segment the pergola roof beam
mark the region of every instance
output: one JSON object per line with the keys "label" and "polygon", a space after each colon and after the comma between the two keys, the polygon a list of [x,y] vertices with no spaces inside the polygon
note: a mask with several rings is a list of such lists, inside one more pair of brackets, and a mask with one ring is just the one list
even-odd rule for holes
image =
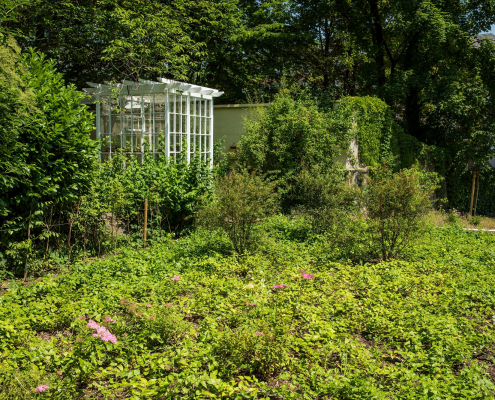
{"label": "pergola roof beam", "polygon": [[161,94],[170,89],[172,93],[179,91],[192,97],[209,99],[220,96],[224,93],[214,89],[205,87],[163,78],[159,78],[159,81],[145,80],[141,79],[137,82],[128,80],[121,82],[113,82],[107,81],[103,84],[98,84],[91,82],[86,83],[91,87],[83,89],[85,92],[94,96],[129,95],[137,96],[142,95]]}

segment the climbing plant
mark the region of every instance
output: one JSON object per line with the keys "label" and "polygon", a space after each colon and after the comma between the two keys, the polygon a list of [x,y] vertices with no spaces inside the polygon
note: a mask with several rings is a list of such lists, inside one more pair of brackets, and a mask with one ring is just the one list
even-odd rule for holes
{"label": "climbing plant", "polygon": [[405,133],[395,120],[393,112],[386,103],[378,98],[367,96],[363,97],[346,97],[339,102],[334,112],[335,123],[340,129],[354,133],[359,147],[359,165],[375,167],[380,164],[387,164],[395,170],[411,167],[420,157],[423,145],[415,138]]}

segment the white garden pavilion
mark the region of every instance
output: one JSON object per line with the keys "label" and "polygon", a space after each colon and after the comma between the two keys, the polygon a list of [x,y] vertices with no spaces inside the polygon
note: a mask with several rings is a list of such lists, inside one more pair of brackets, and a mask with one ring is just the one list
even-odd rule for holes
{"label": "white garden pavilion", "polygon": [[91,96],[90,103],[94,103],[96,108],[96,139],[101,140],[102,145],[100,155],[102,161],[112,157],[117,152],[121,151],[133,154],[141,159],[146,150],[153,155],[164,155],[175,160],[183,153],[189,162],[192,155],[197,153],[204,161],[213,159],[213,99],[224,94],[218,90],[162,78],[157,81],[139,80],[139,82],[125,81],[118,83],[95,84],[88,82],[89,87],[83,90]]}

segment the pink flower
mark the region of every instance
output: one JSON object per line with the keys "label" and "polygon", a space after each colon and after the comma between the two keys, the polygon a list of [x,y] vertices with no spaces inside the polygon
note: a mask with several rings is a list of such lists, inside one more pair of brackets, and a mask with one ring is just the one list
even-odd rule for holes
{"label": "pink flower", "polygon": [[92,334],[95,338],[100,338],[102,341],[107,342],[116,343],[116,337],[112,334],[108,330],[106,327],[98,325],[97,323],[92,320],[91,319],[88,323],[88,327],[97,331]]}
{"label": "pink flower", "polygon": [[307,271],[305,270],[299,270],[298,272],[302,274],[303,274]]}
{"label": "pink flower", "polygon": [[301,276],[305,279],[313,279],[315,276],[312,274],[304,274]]}
{"label": "pink flower", "polygon": [[93,335],[96,338],[100,338],[102,341],[107,342],[116,343],[116,337],[107,330],[108,329],[101,325]]}
{"label": "pink flower", "polygon": [[255,333],[256,336],[263,336],[264,335],[263,332],[257,331]]}
{"label": "pink flower", "polygon": [[147,304],[144,306],[148,307],[152,307],[152,305],[151,304]]}
{"label": "pink flower", "polygon": [[254,303],[247,303],[248,306],[256,306],[256,304]]}
{"label": "pink flower", "polygon": [[179,276],[175,276],[170,279],[173,281],[178,281],[182,278]]}
{"label": "pink flower", "polygon": [[107,316],[106,316],[104,321],[108,323],[115,323],[115,320]]}
{"label": "pink flower", "polygon": [[94,321],[90,319],[88,323],[88,327],[92,329],[99,329],[100,327],[100,325],[99,325]]}
{"label": "pink flower", "polygon": [[49,388],[49,386],[47,385],[38,385],[35,390],[36,393],[40,393],[43,392]]}
{"label": "pink flower", "polygon": [[288,286],[287,284],[281,284],[277,285],[273,285],[273,289],[280,289],[285,287],[289,287]]}

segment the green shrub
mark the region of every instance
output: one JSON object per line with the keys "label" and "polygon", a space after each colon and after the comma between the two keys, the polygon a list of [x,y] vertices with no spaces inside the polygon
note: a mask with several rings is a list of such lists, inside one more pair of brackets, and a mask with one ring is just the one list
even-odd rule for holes
{"label": "green shrub", "polygon": [[108,200],[112,213],[124,226],[130,232],[142,232],[144,201],[148,198],[148,223],[152,234],[159,235],[163,233],[181,233],[190,226],[205,194],[209,193],[211,186],[212,172],[208,163],[203,161],[198,157],[192,158],[190,163],[186,162],[185,157],[172,162],[163,156],[154,157],[146,154],[142,162],[134,157],[122,154],[103,164],[100,175],[101,189]]}
{"label": "green shrub", "polygon": [[447,223],[453,226],[459,226],[461,217],[461,214],[457,209],[453,208],[446,213],[446,219]]}
{"label": "green shrub", "polygon": [[385,168],[377,169],[370,180],[364,194],[364,204],[368,226],[368,230],[374,253],[383,260],[398,257],[410,243],[413,239],[421,237],[427,229],[428,225],[425,218],[426,214],[432,207],[431,199],[436,187],[437,180],[435,176],[412,169],[391,173]]}
{"label": "green shrub", "polygon": [[333,257],[340,259],[345,259],[357,261],[366,257],[368,250],[366,243],[366,225],[358,201],[360,189],[354,186],[347,187],[344,172],[336,170],[324,173],[317,168],[312,171],[305,170],[298,178],[298,185],[301,204],[303,205],[305,213],[309,218],[312,234],[317,237],[321,236],[321,240],[328,242],[328,250]]}
{"label": "green shrub", "polygon": [[199,224],[208,228],[220,228],[225,231],[230,240],[235,251],[240,254],[253,249],[259,239],[259,233],[256,229],[256,225],[263,219],[275,213],[277,209],[277,197],[274,183],[265,181],[259,176],[246,170],[236,171],[234,170],[229,174],[216,180],[213,200],[199,212]]}
{"label": "green shrub", "polygon": [[345,176],[343,172],[336,170],[327,172],[323,172],[317,167],[311,170],[305,170],[298,176],[297,183],[298,193],[300,197],[300,202],[311,218],[313,231],[318,234],[331,230],[347,212],[353,203],[352,195],[350,190],[346,186]]}
{"label": "green shrub", "polygon": [[263,174],[270,173],[279,180],[279,191],[282,196],[282,201],[285,211],[294,205],[293,190],[296,178],[304,168],[311,168],[317,165],[325,169],[331,168],[334,160],[341,152],[342,145],[345,141],[335,133],[329,113],[320,110],[316,101],[307,93],[297,88],[281,90],[267,108],[260,108],[245,121],[244,132],[238,144],[239,152],[238,161],[243,165],[247,165]]}
{"label": "green shrub", "polygon": [[[45,243],[54,232],[51,228],[56,222],[50,221],[54,207],[58,213],[71,214],[82,196],[88,191],[93,181],[97,163],[97,143],[89,138],[93,127],[93,117],[81,102],[85,96],[72,85],[65,85],[61,74],[56,71],[55,63],[40,53],[31,50],[22,56],[11,51],[11,56],[16,55],[16,69],[9,71],[16,74],[17,93],[9,95],[12,99],[18,97],[13,108],[10,104],[2,105],[0,113],[0,164],[2,177],[0,184],[0,252],[8,256],[11,271],[23,269],[25,277],[29,269],[42,269],[44,262],[38,257],[36,243]],[[0,81],[4,81],[5,70],[0,71]]]}
{"label": "green shrub", "polygon": [[482,217],[479,215],[475,215],[470,218],[470,223],[475,226],[479,226],[480,225],[482,221]]}

